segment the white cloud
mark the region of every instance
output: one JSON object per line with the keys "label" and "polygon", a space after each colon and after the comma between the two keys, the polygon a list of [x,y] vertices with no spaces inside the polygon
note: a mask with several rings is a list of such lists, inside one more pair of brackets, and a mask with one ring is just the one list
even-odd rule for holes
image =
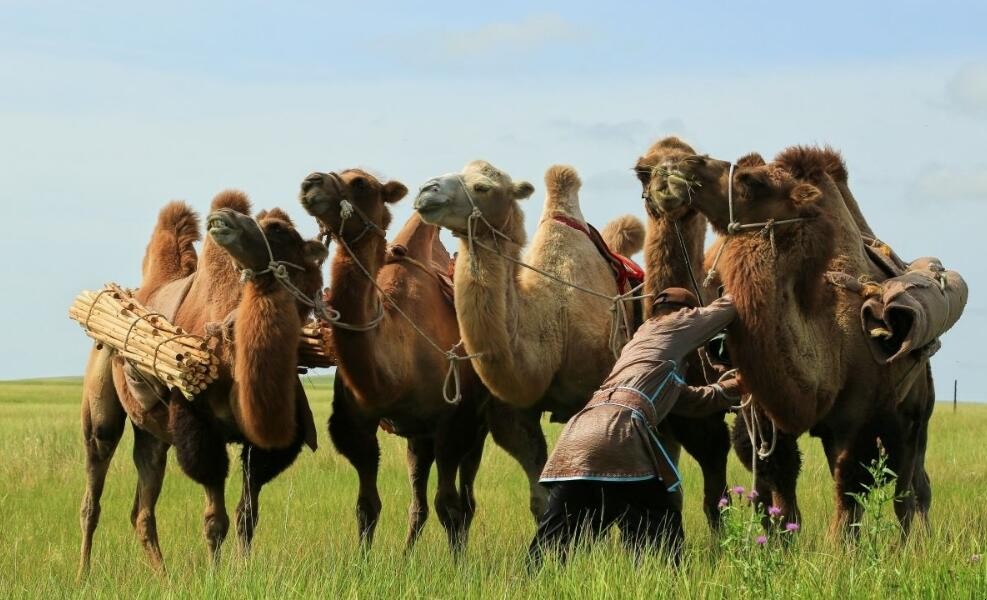
{"label": "white cloud", "polygon": [[987,165],[983,164],[969,167],[959,167],[950,165],[934,164],[922,169],[911,188],[909,194],[911,200],[922,203],[945,201],[982,201],[987,200]]}
{"label": "white cloud", "polygon": [[947,83],[945,88],[946,102],[947,106],[962,113],[974,116],[987,117],[987,63],[968,65],[960,69]]}
{"label": "white cloud", "polygon": [[575,24],[556,14],[529,15],[518,21],[491,23],[476,28],[451,32],[440,41],[443,50],[457,55],[476,56],[493,54],[530,52],[558,42],[578,40],[585,35]]}

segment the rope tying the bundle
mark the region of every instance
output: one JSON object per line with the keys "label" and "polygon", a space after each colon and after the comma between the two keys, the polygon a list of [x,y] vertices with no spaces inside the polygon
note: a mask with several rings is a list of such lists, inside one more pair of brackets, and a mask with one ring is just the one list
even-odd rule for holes
{"label": "rope tying the bundle", "polygon": [[[610,311],[612,316],[609,343],[613,356],[619,357],[620,351],[632,334],[630,318],[627,312],[626,302],[647,298],[652,294],[635,294],[643,287],[643,283],[638,285],[624,293],[612,296],[563,279],[547,271],[524,262],[502,252],[497,241],[498,237],[516,244],[511,238],[489,222],[474,201],[463,177],[459,174],[458,179],[472,210],[467,220],[467,242],[471,273],[476,277],[478,273],[478,265],[475,248],[479,247],[518,266],[525,268],[563,285],[598,298],[604,299],[611,303]],[[476,239],[476,229],[474,224],[475,220],[480,220],[494,236],[494,247]]]}

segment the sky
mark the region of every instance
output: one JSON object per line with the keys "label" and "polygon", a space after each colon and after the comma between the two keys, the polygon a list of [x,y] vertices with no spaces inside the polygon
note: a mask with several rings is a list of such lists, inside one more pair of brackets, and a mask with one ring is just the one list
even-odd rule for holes
{"label": "sky", "polygon": [[[987,365],[980,338],[987,325],[987,267],[981,259],[987,213],[987,2],[810,3],[514,2],[487,3],[232,3],[0,2],[0,191],[5,229],[1,237],[0,380],[82,373],[89,342],[66,312],[75,294],[108,281],[137,285],[140,261],[159,208],[170,199],[185,199],[205,213],[213,195],[228,186],[246,190],[257,207],[283,206],[308,236],[318,229],[297,203],[298,183],[310,172],[360,166],[416,189],[422,182],[480,157],[535,185],[536,193],[525,205],[530,232],[541,211],[544,171],[556,162],[574,165],[584,181],[581,202],[587,219],[599,225],[624,212],[645,217],[631,165],[652,141],[676,133],[702,151],[726,160],[756,150],[768,157],[792,144],[830,144],[844,152],[852,189],[876,232],[906,258],[934,255],[966,277],[971,293],[966,312],[932,361],[940,399],[951,398],[954,378],[962,400],[987,400],[987,390],[975,383]],[[411,215],[411,197],[394,207],[396,225]]]}

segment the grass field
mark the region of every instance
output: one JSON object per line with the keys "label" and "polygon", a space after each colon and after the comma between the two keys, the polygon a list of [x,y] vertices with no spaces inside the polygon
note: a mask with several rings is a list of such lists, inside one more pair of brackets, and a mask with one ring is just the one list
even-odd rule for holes
{"label": "grass field", "polygon": [[[380,489],[385,503],[375,545],[369,555],[358,554],[354,512],[356,477],[350,466],[331,447],[323,427],[329,411],[330,384],[325,378],[308,381],[320,430],[320,449],[315,454],[305,451],[293,467],[264,490],[254,553],[248,559],[237,555],[234,537],[228,539],[220,569],[207,568],[207,552],[200,528],[204,494],[171,461],[158,511],[158,525],[169,573],[163,578],[152,574],[130,529],[129,514],[136,478],[130,458],[131,433],[125,434],[108,477],[90,577],[79,583],[75,579],[80,539],[78,512],[84,481],[83,453],[78,421],[79,383],[77,379],[0,383],[0,597],[279,597],[296,596],[393,598],[398,597],[700,597],[987,597],[987,566],[978,558],[987,548],[987,479],[982,442],[987,434],[987,406],[962,404],[955,415],[950,406],[940,406],[933,418],[928,465],[935,491],[930,533],[918,530],[909,542],[886,553],[877,565],[827,539],[826,531],[833,504],[830,478],[816,440],[804,438],[805,465],[799,491],[804,513],[803,532],[773,575],[771,590],[759,589],[736,563],[726,560],[711,540],[698,507],[700,477],[694,462],[685,458],[687,550],[683,567],[676,573],[659,560],[646,560],[637,568],[613,539],[577,556],[564,569],[551,562],[537,576],[528,576],[522,567],[523,551],[534,528],[527,511],[526,485],[519,467],[490,442],[478,480],[478,511],[465,561],[452,563],[438,522],[432,515],[418,548],[406,557],[402,551],[409,497],[402,440],[383,433]],[[232,468],[227,504],[234,507],[239,491],[238,468]],[[732,458],[730,482],[748,484],[749,476]],[[559,427],[547,426],[553,440]]]}

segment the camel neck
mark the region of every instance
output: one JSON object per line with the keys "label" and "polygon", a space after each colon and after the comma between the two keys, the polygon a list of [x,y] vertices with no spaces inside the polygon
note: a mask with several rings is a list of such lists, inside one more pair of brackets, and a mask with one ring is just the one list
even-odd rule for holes
{"label": "camel neck", "polygon": [[[654,295],[669,287],[681,287],[693,291],[693,281],[700,282],[704,279],[701,271],[703,264],[703,252],[707,219],[698,212],[692,212],[678,221],[679,230],[686,249],[688,260],[683,255],[682,245],[675,231],[675,222],[665,215],[651,216],[649,220],[645,243],[645,253],[647,269],[645,292]],[[689,264],[693,267],[690,273]]]}
{"label": "camel neck", "polygon": [[[468,240],[461,240],[455,270],[455,301],[461,334],[467,353],[482,355],[473,364],[481,378],[496,396],[511,399],[512,403],[532,404],[526,399],[532,392],[526,370],[530,367],[522,361],[515,360],[519,346],[525,342],[520,340],[519,321],[524,310],[524,302],[516,265],[491,251],[476,245],[472,254]],[[520,244],[499,240],[501,254],[520,260]],[[486,239],[485,244],[493,247],[493,242]]]}
{"label": "camel neck", "polygon": [[[352,257],[343,245],[338,245],[332,264],[330,305],[338,312],[343,323],[354,325],[365,325],[377,317],[381,300],[375,286],[356,262],[360,263],[375,281],[384,263],[386,241],[380,236],[372,235],[351,248],[354,253]],[[391,325],[386,317],[378,326],[367,331],[353,331],[337,326],[332,328],[339,369],[346,382],[358,396],[369,399],[382,393],[387,384],[381,378],[386,371],[378,368],[377,354],[388,349],[379,347],[378,340],[385,336]]]}

